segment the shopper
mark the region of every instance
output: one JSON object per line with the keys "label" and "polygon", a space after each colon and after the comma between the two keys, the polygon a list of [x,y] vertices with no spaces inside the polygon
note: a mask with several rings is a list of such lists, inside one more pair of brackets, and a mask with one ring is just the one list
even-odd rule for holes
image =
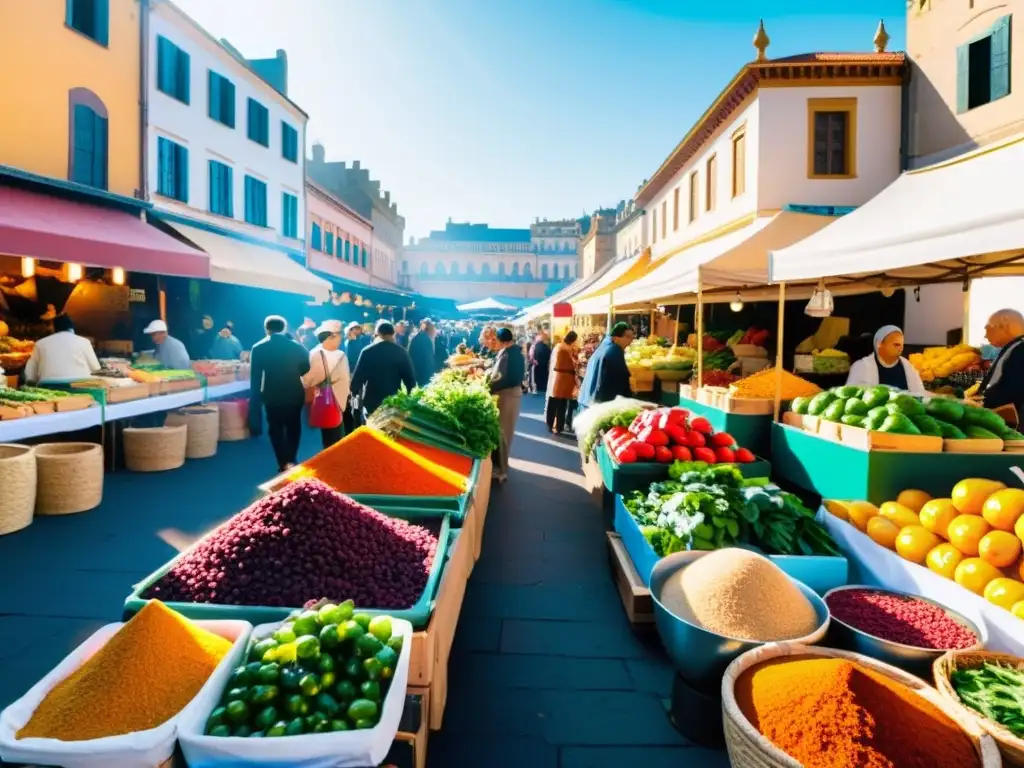
{"label": "shopper", "polygon": [[354,368],[360,353],[371,341],[370,337],[364,333],[364,329],[358,322],[352,321],[345,327],[345,334],[344,351],[349,363],[350,368]]}
{"label": "shopper", "polygon": [[1017,310],[1004,309],[992,314],[985,327],[986,337],[991,344],[1000,348],[998,355],[982,382],[978,393],[987,408],[999,411],[1007,421],[1019,425],[1020,414],[1024,412],[1024,315]]}
{"label": "shopper", "polygon": [[412,361],[407,351],[396,343],[395,336],[395,327],[388,321],[382,320],[377,323],[376,330],[377,339],[362,351],[353,371],[351,386],[351,392],[360,405],[359,411],[370,414],[377,409],[386,398],[399,392],[403,386],[408,390],[415,389],[416,381]]}
{"label": "shopper", "polygon": [[444,333],[438,332],[434,339],[434,349],[435,371],[440,371],[447,367],[449,352],[449,344]]}
{"label": "shopper", "polygon": [[176,338],[169,335],[167,323],[160,319],[156,319],[148,324],[143,333],[150,336],[156,347],[155,356],[158,363],[166,369],[175,370],[191,370],[191,361],[185,344]]}
{"label": "shopper", "polygon": [[584,379],[579,391],[579,404],[582,409],[592,404],[610,401],[619,396],[631,397],[630,376],[624,353],[634,337],[634,330],[626,322],[619,322],[614,325],[608,335],[601,342],[588,362]]}
{"label": "shopper", "polygon": [[206,314],[201,319],[201,326],[193,332],[193,337],[189,348],[192,359],[202,359],[213,357],[216,359],[212,354],[212,346],[216,339],[217,334],[214,330],[214,321],[212,315]]}
{"label": "shopper", "polygon": [[432,322],[427,318],[421,322],[419,329],[409,342],[408,351],[413,363],[417,384],[422,387],[427,385],[437,369],[435,356],[434,341],[436,330]]}
{"label": "shopper", "polygon": [[[350,389],[350,372],[347,356],[341,348],[342,338],[342,330],[340,321],[326,321],[314,332],[319,344],[309,354],[310,369],[303,378],[303,383],[307,390],[306,401],[311,404],[316,395],[316,390],[329,381],[339,412],[339,420],[349,401]],[[344,424],[340,420],[337,426],[325,428],[321,427],[322,446],[326,449],[344,437]]]}
{"label": "shopper", "polygon": [[88,339],[76,335],[74,324],[69,316],[62,314],[53,319],[53,333],[37,341],[26,365],[24,373],[26,381],[35,384],[50,382],[65,382],[89,377],[93,373],[101,368],[92,345]]}
{"label": "shopper", "polygon": [[240,360],[242,349],[242,343],[234,336],[231,324],[227,323],[219,331],[209,348],[209,357],[214,360]]}
{"label": "shopper", "polygon": [[532,381],[532,391],[543,396],[547,393],[549,373],[551,362],[552,352],[547,342],[547,335],[542,329],[536,336],[530,352],[531,375]]}
{"label": "shopper", "polygon": [[546,403],[545,414],[547,427],[555,435],[561,434],[567,426],[571,426],[571,413],[569,413],[569,405],[576,388],[576,353],[575,346],[578,336],[575,331],[569,331],[562,342],[555,345],[552,356],[550,391]]}
{"label": "shopper", "polygon": [[499,347],[490,381],[490,391],[497,396],[502,438],[497,454],[498,463],[495,469],[495,479],[502,484],[507,478],[510,452],[522,400],[522,386],[526,376],[526,363],[520,346],[516,344],[512,332],[506,328],[501,328],[496,333],[496,341]]}
{"label": "shopper", "polygon": [[272,315],[265,318],[264,325],[267,336],[253,346],[250,357],[250,428],[253,435],[262,433],[261,414],[266,411],[268,433],[277,461],[279,471],[284,471],[296,464],[302,429],[301,421],[305,395],[302,377],[310,370],[309,354],[302,345],[288,337],[286,321],[281,316]]}
{"label": "shopper", "polygon": [[409,334],[409,325],[404,319],[397,324],[394,337],[394,341],[400,346],[407,349],[410,341]]}
{"label": "shopper", "polygon": [[901,356],[904,346],[904,337],[901,329],[894,325],[885,325],[876,332],[873,339],[873,353],[857,361],[851,366],[846,383],[850,385],[868,386],[885,385],[916,394],[925,394],[925,388],[919,374],[909,361]]}

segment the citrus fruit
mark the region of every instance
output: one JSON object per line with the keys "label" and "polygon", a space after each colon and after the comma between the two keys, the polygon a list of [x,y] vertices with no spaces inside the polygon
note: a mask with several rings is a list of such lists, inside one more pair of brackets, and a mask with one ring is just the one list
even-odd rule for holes
{"label": "citrus fruit", "polygon": [[940,538],[919,525],[912,525],[901,528],[895,542],[895,548],[898,554],[905,559],[918,564],[924,564],[930,551],[941,543]]}
{"label": "citrus fruit", "polygon": [[847,504],[847,509],[849,517],[849,522],[862,532],[866,531],[867,522],[870,518],[879,514],[879,509],[869,502],[863,501],[854,501]]}
{"label": "citrus fruit", "polygon": [[1005,488],[990,495],[983,506],[982,515],[987,522],[995,529],[1003,531],[1013,531],[1015,525],[1024,513],[1024,490],[1015,488]]}
{"label": "citrus fruit", "polygon": [[948,579],[954,578],[956,568],[963,559],[964,555],[951,544],[947,543],[941,543],[929,552],[926,559],[926,566],[934,572]]}
{"label": "citrus fruit", "polygon": [[974,557],[978,555],[980,541],[985,534],[989,532],[989,524],[979,516],[968,514],[960,514],[949,523],[947,534],[949,541],[968,557]]}
{"label": "citrus fruit", "polygon": [[1024,515],[1018,519],[1014,527],[1014,531],[1018,538],[1024,541]]}
{"label": "citrus fruit", "polygon": [[896,527],[901,529],[910,526],[920,526],[920,521],[918,515],[911,509],[897,502],[890,501],[882,504],[879,510],[880,515],[894,523]]}
{"label": "citrus fruit", "polygon": [[1006,487],[1003,483],[986,479],[974,478],[970,478],[959,481],[954,487],[951,496],[954,505],[961,514],[981,515],[985,501],[994,493]]}
{"label": "citrus fruit", "polygon": [[984,598],[991,603],[1010,611],[1014,605],[1024,600],[1024,584],[1013,579],[998,577],[989,582],[984,591]]}
{"label": "citrus fruit", "polygon": [[823,505],[828,512],[839,519],[845,521],[849,521],[848,502],[833,500],[824,500]]}
{"label": "citrus fruit", "polygon": [[955,569],[954,580],[963,587],[976,594],[983,595],[986,587],[991,581],[1001,576],[1000,572],[995,567],[976,557],[963,559]]}
{"label": "citrus fruit", "polygon": [[931,532],[948,539],[947,530],[950,522],[959,514],[950,499],[933,499],[924,504],[919,514],[921,525]]}
{"label": "citrus fruit", "polygon": [[1018,618],[1024,620],[1024,600],[1014,604],[1011,609],[1012,614]]}
{"label": "citrus fruit", "polygon": [[994,530],[983,536],[979,543],[978,554],[985,561],[998,568],[1008,567],[1015,563],[1021,551],[1021,542],[1014,534],[998,530]]}
{"label": "citrus fruit", "polygon": [[874,542],[889,549],[894,549],[896,540],[900,532],[900,528],[890,520],[880,515],[868,519],[866,533]]}
{"label": "citrus fruit", "polygon": [[914,489],[908,489],[901,492],[897,497],[896,502],[910,509],[915,513],[919,513],[922,507],[932,498],[927,492]]}

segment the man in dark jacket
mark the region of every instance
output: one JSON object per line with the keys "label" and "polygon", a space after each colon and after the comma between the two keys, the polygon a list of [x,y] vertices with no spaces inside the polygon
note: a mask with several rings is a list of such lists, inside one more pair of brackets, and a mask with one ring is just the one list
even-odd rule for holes
{"label": "man in dark jacket", "polygon": [[443,333],[439,332],[435,335],[434,342],[435,371],[441,371],[446,367],[448,358],[450,351],[449,343]]}
{"label": "man in dark jacket", "polygon": [[416,385],[412,361],[407,351],[395,342],[395,328],[390,322],[381,320],[377,323],[376,332],[377,340],[362,350],[353,372],[351,383],[351,393],[361,401],[365,414],[370,414],[380,406],[384,399],[398,392],[403,384],[411,391]]}
{"label": "man in dark jacket", "polygon": [[996,411],[1011,425],[1017,425],[1024,414],[1024,315],[1013,309],[1004,309],[996,312],[989,319],[985,328],[988,341],[1001,349],[981,384],[979,394],[983,399],[983,406]]}
{"label": "man in dark jacket", "polygon": [[592,357],[588,360],[584,380],[581,386],[578,400],[581,408],[585,408],[592,404],[610,401],[619,396],[630,397],[632,393],[630,386],[630,376],[624,353],[634,337],[634,330],[626,322],[619,322],[614,325],[609,334],[598,346]]}
{"label": "man in dark jacket", "polygon": [[422,387],[427,385],[437,369],[435,356],[434,341],[436,330],[431,320],[423,320],[420,325],[419,331],[411,338],[408,349],[414,368],[417,384]]}
{"label": "man in dark jacket", "polygon": [[536,394],[545,395],[547,390],[551,355],[551,349],[547,342],[547,334],[542,330],[537,336],[531,350],[530,359],[533,390]]}
{"label": "man in dark jacket", "polygon": [[498,406],[502,437],[502,442],[497,452],[494,476],[497,481],[502,483],[507,480],[508,462],[516,425],[522,402],[522,388],[526,373],[526,362],[521,348],[515,341],[512,332],[506,328],[502,328],[497,331],[496,339],[499,347],[490,379],[490,392],[498,397]]}
{"label": "man in dark jacket", "polygon": [[250,429],[257,436],[262,431],[261,412],[266,411],[269,438],[276,456],[279,471],[283,471],[296,463],[302,428],[301,421],[306,391],[300,378],[310,370],[309,354],[303,346],[286,335],[286,321],[281,317],[272,315],[265,319],[264,326],[267,336],[252,347],[250,359]]}

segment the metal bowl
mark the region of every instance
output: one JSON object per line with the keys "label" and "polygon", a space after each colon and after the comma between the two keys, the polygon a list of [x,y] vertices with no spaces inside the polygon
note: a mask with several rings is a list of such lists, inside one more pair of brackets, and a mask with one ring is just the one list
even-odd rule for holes
{"label": "metal bowl", "polygon": [[[932,665],[935,660],[946,653],[948,649],[936,650],[903,644],[879,638],[838,619],[833,615],[830,636],[831,645],[866,655],[923,677],[930,678]],[[830,590],[824,596],[825,601],[834,594],[850,590],[861,590],[921,600],[942,609],[948,616],[975,634],[979,642],[969,650],[983,649],[988,641],[987,630],[982,620],[973,621],[938,601],[922,596],[896,590],[867,585],[847,585]]]}
{"label": "metal bowl", "polygon": [[[719,635],[673,614],[661,602],[659,597],[666,580],[709,552],[703,551],[678,552],[660,559],[651,572],[650,591],[654,607],[655,623],[665,649],[681,675],[689,681],[718,683],[730,662],[743,653],[770,641],[758,642]],[[829,611],[822,598],[800,581],[791,579],[813,606],[819,622],[818,628],[808,636],[788,641],[811,646],[824,638],[829,627]]]}

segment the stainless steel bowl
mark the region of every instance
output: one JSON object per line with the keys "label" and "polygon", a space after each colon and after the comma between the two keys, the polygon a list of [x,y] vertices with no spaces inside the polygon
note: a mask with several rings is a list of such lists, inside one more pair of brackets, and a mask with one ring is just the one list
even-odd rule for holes
{"label": "stainless steel bowl", "polygon": [[[879,638],[842,621],[833,615],[829,640],[831,645],[866,655],[923,677],[930,678],[932,663],[949,649],[933,650],[899,643]],[[983,620],[973,621],[938,601],[922,596],[891,589],[867,585],[848,585],[830,590],[824,596],[826,602],[831,595],[850,590],[861,590],[921,600],[936,606],[977,636],[979,643],[968,651],[984,648],[989,639]]]}
{"label": "stainless steel bowl", "polygon": [[[730,662],[743,653],[765,643],[727,637],[717,634],[673,614],[659,600],[665,581],[699,558],[710,553],[703,551],[677,552],[660,559],[652,571],[650,579],[650,590],[654,607],[655,623],[665,649],[681,675],[689,681],[718,683]],[[813,606],[818,619],[818,627],[812,634],[802,638],[795,638],[789,641],[811,646],[824,638],[829,626],[829,611],[821,597],[800,581],[791,579]]]}

